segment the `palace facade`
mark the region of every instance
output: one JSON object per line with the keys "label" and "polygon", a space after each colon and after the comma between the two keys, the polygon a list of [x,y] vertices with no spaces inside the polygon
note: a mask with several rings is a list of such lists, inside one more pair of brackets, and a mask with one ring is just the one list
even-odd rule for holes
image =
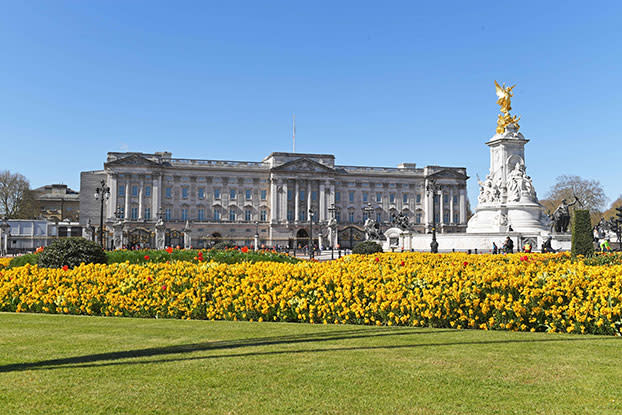
{"label": "palace facade", "polygon": [[104,220],[108,231],[113,223],[122,220],[127,245],[140,244],[153,247],[154,225],[160,216],[167,225],[167,245],[183,245],[182,231],[187,225],[191,229],[192,246],[206,247],[218,240],[231,240],[241,244],[252,245],[255,233],[259,234],[260,244],[268,247],[306,244],[310,228],[310,211],[312,211],[313,235],[317,242],[319,234],[327,235],[326,222],[334,215],[338,224],[339,244],[347,248],[363,238],[363,222],[369,217],[377,221],[383,231],[391,227],[392,216],[402,212],[407,216],[415,232],[429,232],[432,223],[433,193],[426,190],[431,182],[435,182],[434,203],[438,232],[465,232],[467,221],[466,169],[461,167],[427,166],[419,169],[414,163],[403,163],[394,168],[336,165],[334,155],[274,152],[259,162],[185,159],[172,157],[170,151],[152,154],[125,152],[110,152],[102,170],[81,172],[80,205],[80,224],[99,226],[101,202],[92,196],[103,179],[112,191],[104,206]]}

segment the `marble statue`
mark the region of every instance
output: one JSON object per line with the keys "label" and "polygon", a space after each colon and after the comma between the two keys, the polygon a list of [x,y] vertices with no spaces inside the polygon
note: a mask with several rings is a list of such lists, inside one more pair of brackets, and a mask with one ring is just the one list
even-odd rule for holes
{"label": "marble statue", "polygon": [[156,249],[161,250],[165,249],[165,232],[166,226],[161,216],[159,218],[155,225],[155,241]]}
{"label": "marble statue", "polygon": [[327,224],[328,232],[329,243],[331,247],[335,247],[337,243],[336,241],[337,233],[337,222],[335,218],[331,218],[328,222]]}

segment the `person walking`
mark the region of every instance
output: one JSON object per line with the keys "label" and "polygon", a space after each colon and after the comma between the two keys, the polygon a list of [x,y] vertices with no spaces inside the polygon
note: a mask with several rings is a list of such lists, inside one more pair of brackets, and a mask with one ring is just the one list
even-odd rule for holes
{"label": "person walking", "polygon": [[498,254],[498,247],[494,241],[492,244],[493,248],[492,250],[492,254]]}

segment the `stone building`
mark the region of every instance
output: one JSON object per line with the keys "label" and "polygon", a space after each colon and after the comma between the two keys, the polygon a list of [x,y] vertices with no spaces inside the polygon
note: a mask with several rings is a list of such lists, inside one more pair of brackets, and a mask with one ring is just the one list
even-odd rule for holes
{"label": "stone building", "polygon": [[38,213],[40,217],[48,220],[57,222],[66,220],[77,221],[79,217],[79,193],[69,188],[64,184],[50,184],[32,190],[33,196]]}
{"label": "stone building", "polygon": [[432,179],[441,189],[436,195],[436,219],[438,232],[465,232],[467,221],[466,168],[430,166],[418,169],[414,163],[403,163],[394,168],[336,165],[334,155],[274,152],[259,162],[184,159],[174,158],[170,152],[145,153],[113,152],[108,154],[103,170],[81,172],[80,223],[85,226],[89,219],[94,226],[100,223],[100,202],[92,196],[102,179],[112,190],[105,206],[104,219],[108,229],[119,218],[124,221],[125,240],[129,246],[140,242],[143,246],[153,246],[154,225],[160,215],[167,225],[167,245],[183,245],[182,231],[188,222],[194,247],[205,247],[218,240],[233,240],[239,244],[252,245],[255,233],[259,233],[259,244],[266,246],[293,246],[307,244],[309,230],[309,210],[313,211],[313,235],[316,242],[327,247],[327,241],[319,241],[318,235],[327,235],[326,222],[334,215],[338,223],[339,244],[347,248],[363,238],[363,224],[369,215],[386,229],[391,226],[392,216],[399,213],[407,215],[415,232],[425,233],[431,228],[432,196],[426,190],[427,183]]}

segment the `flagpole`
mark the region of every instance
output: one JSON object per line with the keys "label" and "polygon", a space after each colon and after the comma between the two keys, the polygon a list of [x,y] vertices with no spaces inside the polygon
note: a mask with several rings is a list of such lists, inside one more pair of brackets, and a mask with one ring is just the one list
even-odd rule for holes
{"label": "flagpole", "polygon": [[293,153],[297,152],[295,150],[296,127],[295,126],[295,114],[293,114]]}

